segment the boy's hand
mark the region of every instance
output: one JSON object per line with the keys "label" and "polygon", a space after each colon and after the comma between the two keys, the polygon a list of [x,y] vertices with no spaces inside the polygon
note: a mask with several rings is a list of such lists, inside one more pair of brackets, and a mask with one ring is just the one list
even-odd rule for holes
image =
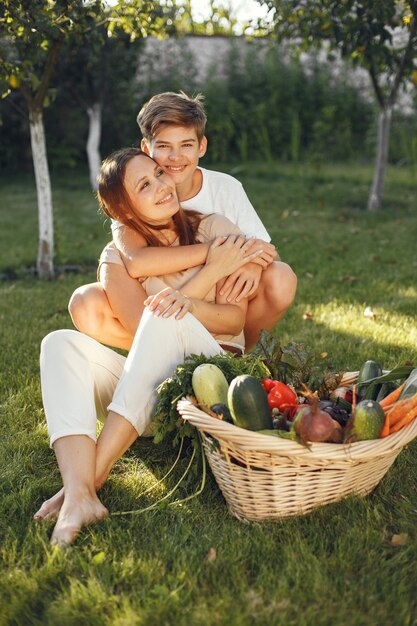
{"label": "boy's hand", "polygon": [[261,265],[252,262],[239,269],[229,276],[228,277],[222,286],[219,293],[226,296],[227,302],[239,302],[244,298],[249,297],[255,293],[259,285],[260,279],[263,271]]}
{"label": "boy's hand", "polygon": [[168,287],[164,289],[152,296],[148,296],[144,302],[145,305],[153,312],[156,317],[160,316],[166,318],[175,315],[175,319],[179,320],[184,317],[187,312],[191,312],[195,306],[192,299],[184,295],[179,291]]}
{"label": "boy's hand", "polygon": [[260,265],[264,269],[268,266],[274,261],[279,260],[279,256],[276,249],[275,245],[259,239],[254,239],[251,248],[249,248],[248,252],[251,253],[258,249],[262,249],[262,253],[258,256],[253,259],[252,258],[252,262]]}

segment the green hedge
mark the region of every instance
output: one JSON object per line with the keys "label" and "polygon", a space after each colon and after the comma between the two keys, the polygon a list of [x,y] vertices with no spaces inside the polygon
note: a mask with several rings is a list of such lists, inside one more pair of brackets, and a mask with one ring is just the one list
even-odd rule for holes
{"label": "green hedge", "polygon": [[[153,94],[161,91],[182,89],[188,93],[204,92],[209,122],[207,132],[210,147],[206,159],[207,163],[278,159],[295,162],[308,159],[314,162],[356,160],[372,162],[375,151],[377,109],[357,89],[346,84],[345,77],[335,78],[327,66],[318,63],[307,73],[298,61],[284,62],[278,47],[271,44],[266,55],[257,44],[249,45],[243,59],[236,42],[231,38],[225,73],[220,79],[213,67],[203,85],[198,83],[196,63],[186,45],[181,43],[175,46],[168,65],[162,64],[158,56],[147,61],[147,77],[132,83],[131,89],[115,97],[103,109],[102,156],[121,146],[137,143],[140,137],[135,119],[140,106]],[[50,167],[60,169],[86,163],[85,144],[88,128],[87,114],[72,101],[62,88],[54,104],[44,111]],[[31,167],[28,122],[17,115],[13,105],[18,96],[14,93],[12,98],[0,101],[0,165],[2,170],[15,170],[20,167]],[[390,160],[397,163],[417,164],[417,118],[396,113],[392,129],[390,147]]]}

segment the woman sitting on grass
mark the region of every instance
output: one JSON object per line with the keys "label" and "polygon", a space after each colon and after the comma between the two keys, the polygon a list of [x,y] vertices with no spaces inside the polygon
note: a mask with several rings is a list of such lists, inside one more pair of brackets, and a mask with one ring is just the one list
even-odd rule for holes
{"label": "woman sitting on grass", "polygon": [[[206,216],[180,209],[173,181],[153,159],[138,149],[128,148],[114,153],[103,163],[99,183],[99,201],[104,212],[112,218],[136,228],[150,245],[170,246],[212,241],[205,265],[174,274],[140,278],[146,294],[145,308],[128,357],[124,357],[82,333],[70,330],[59,330],[51,333],[43,340],[41,350],[41,380],[43,400],[51,444],[55,452],[63,483],[62,489],[52,498],[44,503],[35,516],[36,520],[48,519],[60,512],[52,536],[52,543],[71,543],[81,528],[107,516],[108,512],[95,493],[104,483],[113,465],[139,436],[152,434],[151,417],[155,401],[155,388],[191,353],[213,356],[225,349],[244,351],[243,329],[248,301],[230,304],[218,293],[223,280],[247,262],[253,261],[262,254],[262,249],[250,250],[253,246],[227,218],[216,214]],[[122,264],[122,260],[111,243],[102,259],[102,263]],[[96,441],[97,417],[104,417],[108,413],[101,434]]]}

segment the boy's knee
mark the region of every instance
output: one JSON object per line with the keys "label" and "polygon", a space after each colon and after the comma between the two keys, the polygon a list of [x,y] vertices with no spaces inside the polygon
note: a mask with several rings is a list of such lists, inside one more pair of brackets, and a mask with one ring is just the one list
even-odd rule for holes
{"label": "boy's knee", "polygon": [[77,325],[76,321],[82,317],[86,307],[85,296],[83,290],[83,286],[75,290],[71,296],[68,306],[68,310],[75,325]]}
{"label": "boy's knee", "polygon": [[274,307],[285,311],[292,303],[296,294],[297,284],[297,276],[288,264],[281,262],[275,262],[270,265],[268,269],[264,271],[265,277],[265,288],[268,299],[272,301]]}
{"label": "boy's knee", "polygon": [[68,309],[73,322],[76,328],[80,331],[90,335],[97,333],[101,324],[103,323],[103,305],[98,301],[105,297],[101,285],[97,284],[92,285],[88,285],[77,288],[72,295],[69,302]]}

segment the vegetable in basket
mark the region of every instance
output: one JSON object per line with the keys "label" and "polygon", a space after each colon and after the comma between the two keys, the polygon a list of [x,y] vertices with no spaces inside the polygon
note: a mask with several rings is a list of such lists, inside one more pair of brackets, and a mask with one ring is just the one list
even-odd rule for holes
{"label": "vegetable in basket", "polygon": [[343,438],[341,425],[329,415],[329,413],[320,408],[320,402],[312,393],[309,397],[309,401],[297,414],[293,422],[291,430],[299,437],[301,443],[306,444],[309,442],[318,442],[341,443]]}
{"label": "vegetable in basket", "polygon": [[268,379],[264,379],[261,383],[268,395],[267,397],[269,406],[271,410],[276,408],[281,412],[286,411],[290,416],[294,415],[298,402],[298,397],[294,390],[280,381]]}
{"label": "vegetable in basket", "polygon": [[192,375],[192,387],[197,401],[203,410],[207,411],[212,406],[218,404],[227,404],[228,383],[224,374],[220,368],[214,364],[208,363],[204,363],[196,367]]}
{"label": "vegetable in basket", "polygon": [[417,367],[411,371],[411,372],[404,384],[404,386],[399,397],[400,400],[407,399],[413,396],[417,391]]}
{"label": "vegetable in basket", "polygon": [[265,391],[261,384],[255,377],[243,374],[233,379],[229,386],[228,395],[228,403],[235,425],[250,430],[256,431],[264,429],[272,429],[272,418]]}
{"label": "vegetable in basket", "polygon": [[384,424],[384,412],[379,403],[373,400],[363,400],[358,403],[347,424],[345,434],[345,442],[349,443],[359,441],[375,439],[379,438],[381,432]]}
{"label": "vegetable in basket", "polygon": [[384,424],[380,436],[385,437],[399,431],[401,429],[409,424],[415,419],[417,418],[417,391],[414,395],[408,398],[397,400],[390,408],[382,409],[386,411]]}
{"label": "vegetable in basket", "polygon": [[381,376],[383,374],[381,365],[377,361],[371,360],[367,360],[362,366],[358,375],[357,390],[359,395],[364,399],[376,400],[382,384],[371,385],[367,384],[370,380]]}

